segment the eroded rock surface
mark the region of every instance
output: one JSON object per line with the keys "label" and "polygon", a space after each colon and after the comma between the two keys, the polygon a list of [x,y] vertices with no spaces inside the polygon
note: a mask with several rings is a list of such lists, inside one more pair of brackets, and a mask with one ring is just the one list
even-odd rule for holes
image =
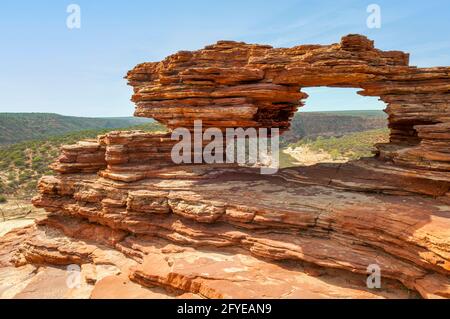
{"label": "eroded rock surface", "polygon": [[[378,96],[387,103],[391,133],[390,143],[378,146],[377,157],[343,164],[330,164],[284,169],[273,175],[261,175],[257,169],[224,164],[174,165],[169,154],[175,142],[169,133],[113,132],[94,140],[63,147],[61,156],[52,166],[57,175],[42,178],[34,204],[51,213],[33,225],[12,231],[0,239],[0,298],[31,298],[41,296],[56,298],[414,298],[450,298],[450,116],[450,68],[421,69],[408,66],[408,55],[401,52],[386,52],[375,49],[372,41],[357,35],[349,35],[338,44],[326,46],[307,45],[286,49],[224,41],[195,52],[180,52],[158,63],[144,63],[129,72],[126,78],[133,87],[137,116],[153,117],[173,129],[180,127],[193,128],[194,120],[201,119],[205,128],[276,127],[286,131],[291,117],[306,97],[300,88],[313,86],[359,87],[363,95]],[[366,281],[370,265],[379,265],[382,278],[381,289],[368,289]],[[66,266],[80,265],[82,280],[78,288],[68,288]]]}
{"label": "eroded rock surface", "polygon": [[409,55],[398,51],[382,51],[374,48],[374,43],[361,35],[350,35],[343,38],[339,44],[325,45],[303,45],[287,49],[233,42],[222,41],[195,52],[178,52],[161,62],[140,64],[128,73],[127,78],[134,91],[132,99],[137,104],[135,116],[152,117],[172,128],[193,126],[193,121],[200,119],[205,127],[276,127],[283,131],[289,127],[290,120],[307,95],[301,92],[301,88],[322,86],[362,88],[359,94],[378,97],[388,105],[389,125],[391,131],[389,144],[379,146],[380,157],[398,164],[428,171],[447,172],[447,182],[450,168],[450,105],[450,67],[420,68],[408,66]]}

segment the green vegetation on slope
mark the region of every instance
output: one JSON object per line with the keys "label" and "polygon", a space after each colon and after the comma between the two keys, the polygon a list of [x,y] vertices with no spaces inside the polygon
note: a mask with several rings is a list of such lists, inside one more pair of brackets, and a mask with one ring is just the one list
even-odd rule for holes
{"label": "green vegetation on slope", "polygon": [[[0,145],[17,143],[28,140],[44,138],[83,130],[116,129],[153,122],[152,119],[130,117],[118,118],[89,118],[65,116],[49,113],[0,113]],[[281,137],[284,144],[295,142],[301,138],[323,136],[341,136],[349,133],[381,128],[386,127],[386,115],[381,111],[354,111],[320,112],[297,112],[292,122],[292,129]]]}
{"label": "green vegetation on slope", "polygon": [[[59,136],[50,137],[46,139],[32,140],[0,147],[0,193],[13,194],[28,197],[33,195],[36,190],[37,182],[42,175],[51,175],[52,171],[47,166],[59,156],[59,148],[63,145],[75,143],[80,140],[92,138],[96,138],[97,136],[111,131],[113,129],[101,129],[99,130],[90,130],[75,132]],[[148,131],[161,131],[165,130],[164,126],[156,123],[150,123],[126,128],[126,130],[138,129]]]}
{"label": "green vegetation on slope", "polygon": [[356,132],[362,132],[370,130],[387,128],[387,117],[385,113],[381,111],[342,111],[338,112],[297,112],[292,120],[291,129],[283,134],[281,138],[281,145],[285,146],[290,143],[294,143],[301,139],[308,138],[316,138],[320,136],[325,137],[338,137],[350,134]]}
{"label": "green vegetation on slope", "polygon": [[376,117],[387,118],[387,114],[382,110],[346,110],[342,111],[333,111],[311,112],[302,112],[300,113],[309,114],[323,115],[342,116],[349,116],[366,117],[364,118],[371,117]]}
{"label": "green vegetation on slope", "polygon": [[375,151],[374,144],[388,142],[389,138],[389,129],[377,129],[361,132],[353,133],[340,137],[319,137],[315,139],[306,138],[290,145],[289,146],[293,148],[300,146],[307,146],[310,150],[317,151],[324,151],[330,154],[333,159],[344,158],[351,160],[359,159],[360,158],[373,156],[373,151]]}
{"label": "green vegetation on slope", "polygon": [[153,122],[151,119],[135,118],[131,117],[117,118],[89,118],[65,116],[49,113],[0,113],[0,144],[10,144],[33,139],[40,139],[52,136],[65,134],[71,132],[86,130],[109,129],[114,129]]}

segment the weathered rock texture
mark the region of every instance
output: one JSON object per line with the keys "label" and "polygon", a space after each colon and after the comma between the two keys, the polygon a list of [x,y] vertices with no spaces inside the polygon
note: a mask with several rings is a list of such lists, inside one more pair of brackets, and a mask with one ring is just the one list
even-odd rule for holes
{"label": "weathered rock texture", "polygon": [[[391,132],[391,143],[378,146],[380,157],[402,165],[422,169],[426,171],[446,172],[450,171],[450,68],[417,68],[408,66],[409,55],[398,51],[385,52],[374,48],[374,43],[361,35],[350,35],[342,39],[341,43],[326,46],[314,45],[304,45],[286,49],[224,41],[195,52],[178,52],[161,62],[140,64],[128,73],[127,78],[134,91],[132,99],[137,104],[135,116],[153,117],[170,128],[191,127],[195,119],[203,119],[204,126],[223,127],[278,127],[282,131],[286,130],[294,113],[307,95],[301,92],[301,88],[322,86],[362,88],[359,94],[378,97],[388,105],[389,125]],[[440,180],[440,173],[433,175]]]}
{"label": "weathered rock texture", "polygon": [[[174,142],[167,133],[113,132],[90,141],[63,148],[62,155],[52,166],[58,175],[45,177],[39,183],[39,195],[33,201],[36,206],[44,208],[51,214],[33,226],[12,232],[0,241],[0,297],[34,297],[39,295],[39,284],[51,297],[134,298],[413,298],[450,298],[450,68],[420,69],[408,66],[408,55],[401,52],[385,52],[375,49],[372,42],[362,36],[350,35],[337,44],[327,46],[307,45],[286,49],[224,41],[195,52],[180,52],[158,63],[144,63],[129,72],[127,78],[134,89],[137,116],[153,117],[171,129],[182,127],[193,128],[194,120],[201,119],[205,128],[276,127],[284,131],[289,128],[289,121],[306,96],[299,89],[310,86],[358,87],[363,95],[378,96],[388,104],[390,143],[379,146],[375,158],[344,164],[285,169],[272,176],[262,176],[256,169],[223,165],[174,165],[169,156]],[[59,268],[69,264],[82,265],[83,285],[77,290],[66,288]],[[382,289],[366,288],[367,267],[374,264],[379,265],[382,277]],[[51,293],[43,283],[49,277],[54,278],[56,290]],[[18,283],[10,287],[3,278],[13,273]]]}

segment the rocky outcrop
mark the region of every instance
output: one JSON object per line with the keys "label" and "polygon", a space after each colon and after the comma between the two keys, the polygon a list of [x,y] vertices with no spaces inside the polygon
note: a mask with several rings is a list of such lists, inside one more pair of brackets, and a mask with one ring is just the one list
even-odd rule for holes
{"label": "rocky outcrop", "polygon": [[194,119],[202,119],[205,127],[276,127],[283,131],[289,127],[291,118],[307,95],[301,92],[301,88],[323,86],[361,88],[360,95],[378,97],[388,105],[389,125],[391,132],[391,140],[389,144],[378,146],[381,158],[390,160],[399,165],[422,169],[437,176],[446,171],[448,181],[450,140],[448,133],[450,118],[450,68],[417,68],[408,66],[409,55],[398,51],[385,52],[374,48],[374,43],[361,35],[350,35],[342,39],[341,43],[326,46],[304,45],[286,49],[224,41],[195,52],[178,52],[161,62],[140,64],[128,73],[127,79],[134,89],[133,101],[137,104],[135,116],[153,117],[170,128],[191,127]]}
{"label": "rocky outcrop", "polygon": [[[378,96],[389,104],[390,144],[379,145],[376,158],[341,164],[330,164],[284,169],[273,175],[260,175],[258,169],[227,164],[174,165],[170,156],[174,142],[169,133],[113,132],[92,141],[62,148],[62,156],[52,165],[57,175],[44,177],[39,184],[39,195],[32,201],[36,206],[45,208],[50,214],[33,226],[9,233],[0,242],[0,265],[7,275],[15,265],[19,284],[14,289],[2,286],[4,296],[31,297],[44,278],[61,276],[61,267],[72,264],[80,265],[84,282],[78,290],[63,288],[63,280],[57,282],[59,297],[218,298],[450,298],[450,174],[448,152],[450,142],[448,108],[450,81],[448,68],[420,69],[408,66],[408,55],[401,52],[384,52],[374,48],[373,42],[361,36],[352,35],[343,38],[340,44],[325,46],[309,45],[285,49],[223,41],[195,52],[180,52],[158,63],[145,63],[128,72],[127,79],[134,89],[136,115],[155,118],[170,129],[181,127],[192,129],[195,120],[202,120],[204,128],[271,127],[287,130],[292,116],[306,96],[300,88],[311,86],[359,87],[363,95]],[[368,269],[374,265],[380,268],[382,279],[381,289],[369,289],[366,284]],[[29,279],[28,275],[37,265],[43,274]]]}
{"label": "rocky outcrop", "polygon": [[73,145],[66,145],[61,148],[61,155],[55,163],[50,166],[54,171],[62,174],[73,173],[94,173],[102,169],[106,168],[105,147],[101,140],[98,141],[94,140],[88,140],[84,141],[81,141]]}

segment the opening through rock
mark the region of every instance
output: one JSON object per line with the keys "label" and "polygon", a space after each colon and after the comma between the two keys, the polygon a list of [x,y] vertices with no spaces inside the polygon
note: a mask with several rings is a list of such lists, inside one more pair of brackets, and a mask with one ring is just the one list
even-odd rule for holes
{"label": "opening through rock", "polygon": [[360,89],[346,88],[315,87],[301,89],[310,96],[303,101],[304,106],[299,109],[292,120],[291,129],[283,134],[281,141],[280,160],[281,167],[302,166],[308,166],[323,163],[342,163],[361,158],[374,156],[376,150],[375,144],[389,142],[389,134],[387,114],[383,112],[387,105],[375,97],[364,97],[357,94]]}

